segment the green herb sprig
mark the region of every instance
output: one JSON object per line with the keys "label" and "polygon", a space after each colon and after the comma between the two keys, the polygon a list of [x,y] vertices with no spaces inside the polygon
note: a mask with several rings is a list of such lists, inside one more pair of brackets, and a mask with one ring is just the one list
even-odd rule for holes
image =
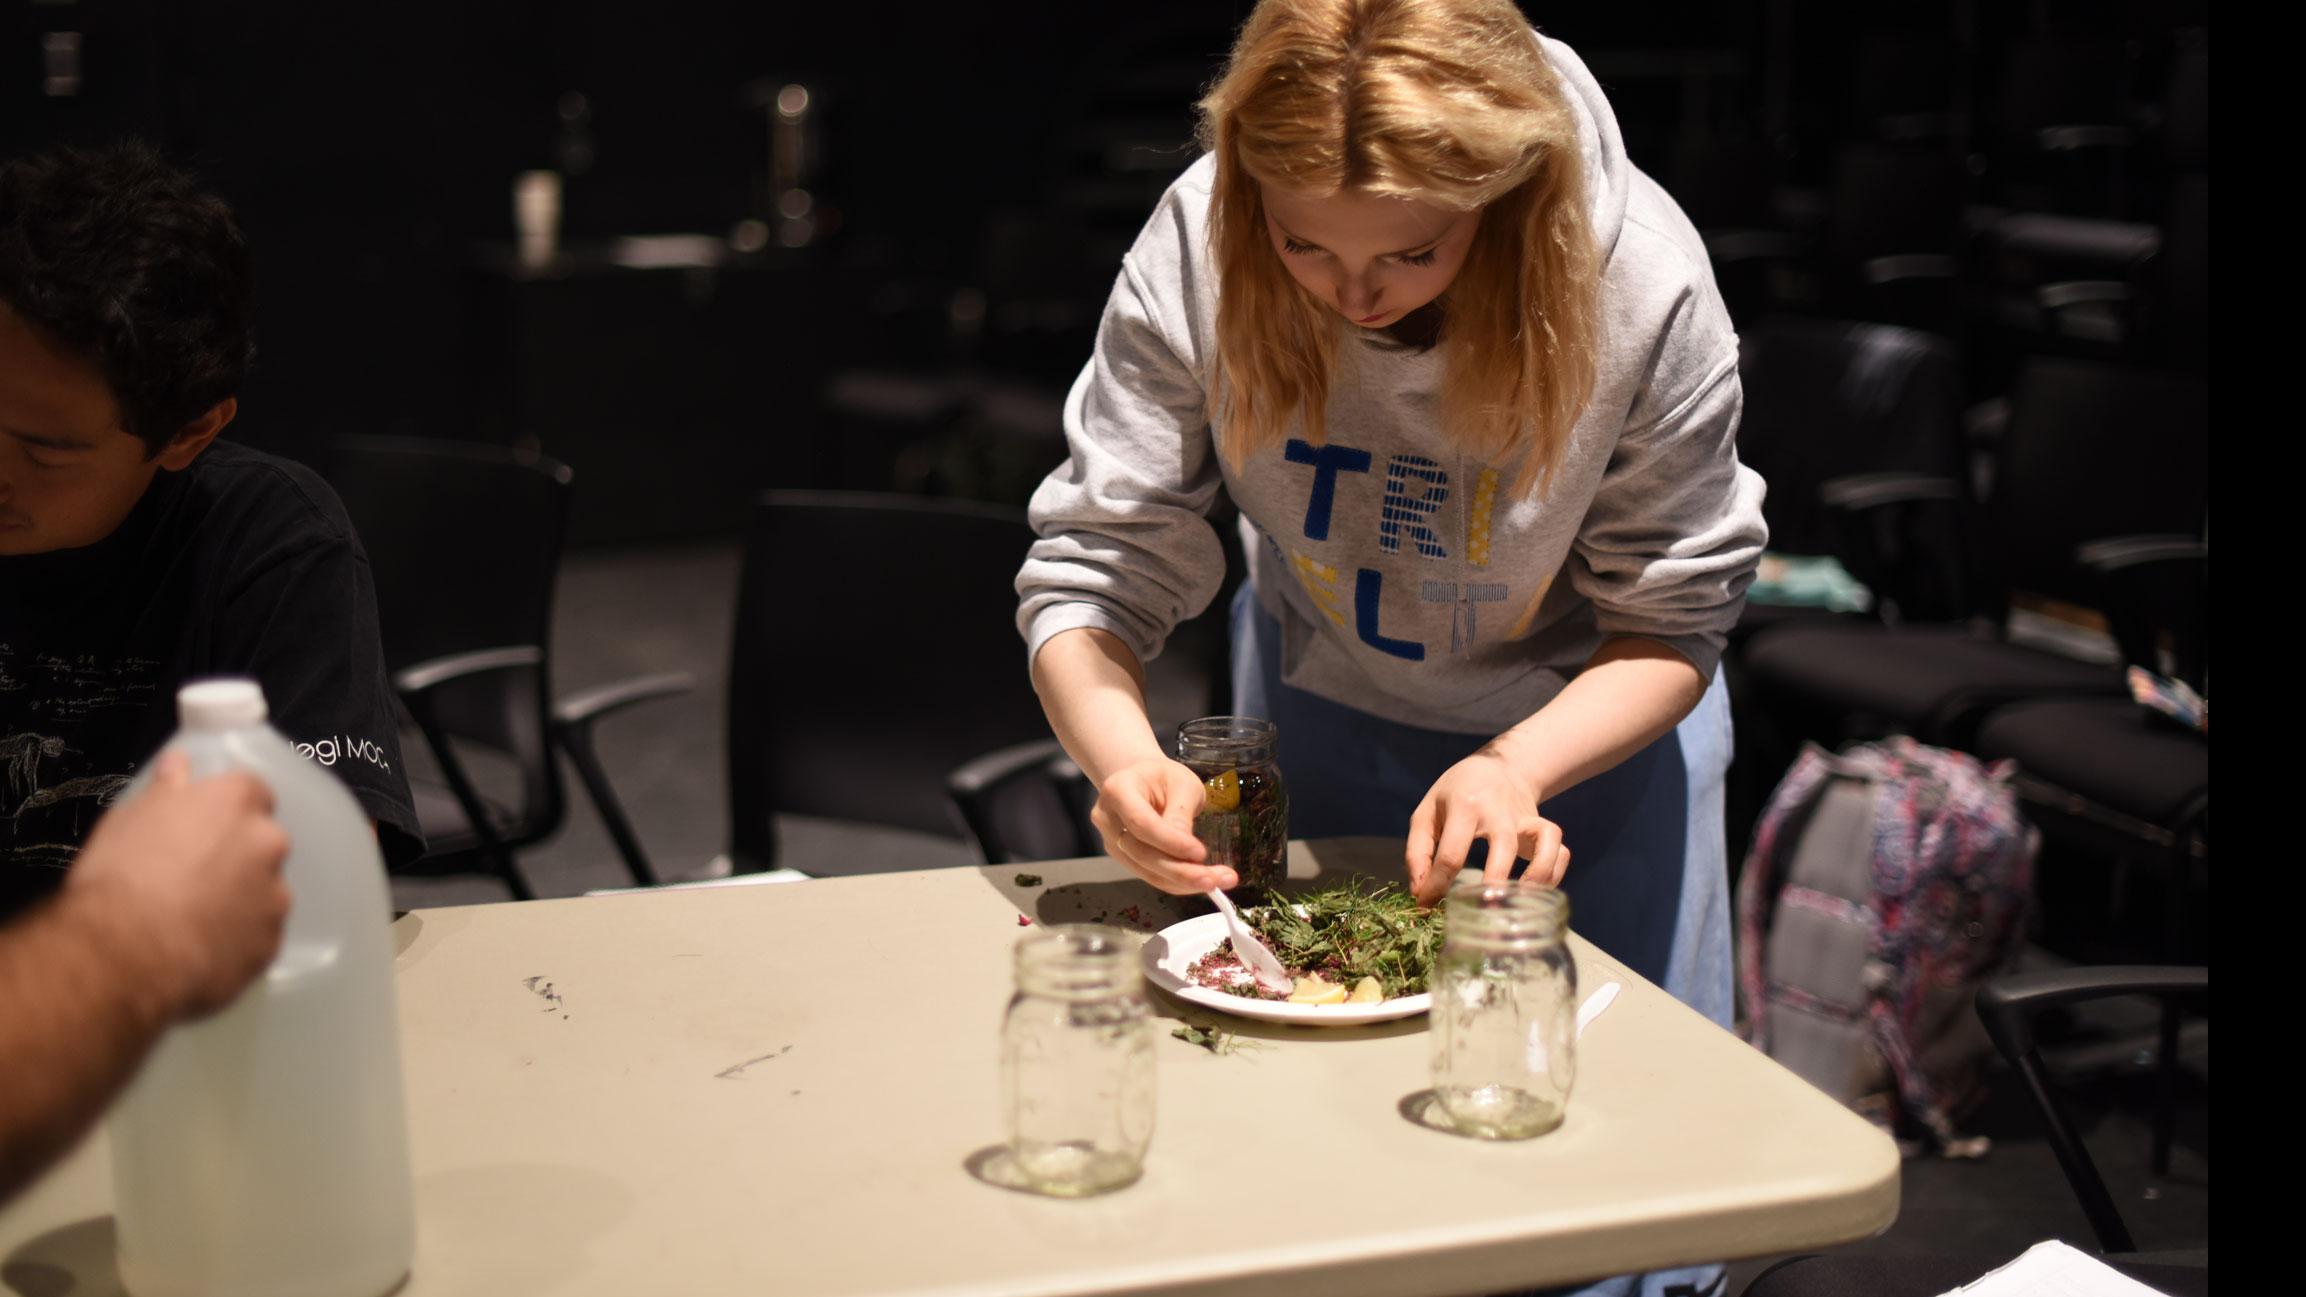
{"label": "green herb sprig", "polygon": [[1426,992],[1443,936],[1441,908],[1423,909],[1406,890],[1393,883],[1370,885],[1360,878],[1349,878],[1339,883],[1244,911],[1245,919],[1288,968],[1320,972],[1327,980],[1350,986],[1364,976],[1376,976],[1388,999]]}

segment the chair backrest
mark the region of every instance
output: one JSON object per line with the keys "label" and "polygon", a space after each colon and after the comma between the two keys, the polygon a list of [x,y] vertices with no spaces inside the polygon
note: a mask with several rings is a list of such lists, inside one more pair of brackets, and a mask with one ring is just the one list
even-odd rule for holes
{"label": "chair backrest", "polygon": [[1764,506],[1772,551],[1812,555],[1836,553],[1834,525],[1819,497],[1819,486],[1833,478],[1860,473],[1905,472],[1964,479],[1960,451],[1961,365],[1952,345],[1933,335],[1893,325],[1772,317],[1745,331],[1741,359],[1744,408],[1738,436],[1740,457],[1770,484]]}
{"label": "chair backrest", "polygon": [[1089,817],[1097,791],[1055,740],[1041,740],[989,753],[953,771],[946,781],[953,803],[986,863],[997,864],[1064,859],[1102,854],[1103,844]]}
{"label": "chair backrest", "polygon": [[538,666],[503,669],[442,686],[432,716],[449,737],[507,758],[518,768],[522,796],[504,836],[509,846],[534,841],[558,828],[565,805],[547,730],[552,599],[566,523],[572,474],[564,464],[538,454],[482,444],[409,438],[340,438],[331,448],[328,471],[368,551],[377,589],[381,632],[388,668],[394,672],[451,655],[495,648],[532,645],[547,655]]}
{"label": "chair backrest", "polygon": [[2020,208],[2095,216],[2130,216],[2131,60],[2123,42],[2109,35],[2051,37],[2017,42],[2006,52],[1996,90],[1999,98],[1998,127],[1987,144],[1999,179],[2000,201]]}
{"label": "chair backrest", "polygon": [[1951,115],[1954,105],[1956,53],[1952,40],[1934,33],[1893,30],[1862,32],[1857,42],[1852,92],[1857,126],[1876,133],[1895,119],[1923,114]]}
{"label": "chair backrest", "polygon": [[774,814],[795,813],[871,822],[960,837],[944,784],[948,772],[988,750],[1048,736],[1016,628],[1014,578],[1034,537],[1021,511],[988,505],[872,494],[769,492],[754,505],[746,546],[731,664],[728,743],[733,855],[743,869],[775,862]]}
{"label": "chair backrest", "polygon": [[2000,99],[1999,124],[2006,145],[2023,150],[2041,147],[2037,132],[2051,127],[2116,125],[2126,121],[2125,94],[2130,73],[2122,43],[2109,35],[2031,39],[2012,44],[2004,55],[1996,89]]}
{"label": "chair backrest", "polygon": [[2202,535],[2207,524],[2208,394],[2203,380],[2127,366],[2067,358],[2035,357],[2024,363],[2013,386],[2011,422],[1989,507],[1993,585],[2093,607],[2100,599],[2099,585],[2075,559],[2079,545],[2126,534]]}
{"label": "chair backrest", "polygon": [[1956,156],[1944,143],[1870,144],[1844,148],[1836,157],[1828,196],[1827,237],[1829,256],[1838,277],[1854,275],[1860,263],[1872,258],[1911,255],[1951,255],[1957,250],[1961,212],[1969,182]]}

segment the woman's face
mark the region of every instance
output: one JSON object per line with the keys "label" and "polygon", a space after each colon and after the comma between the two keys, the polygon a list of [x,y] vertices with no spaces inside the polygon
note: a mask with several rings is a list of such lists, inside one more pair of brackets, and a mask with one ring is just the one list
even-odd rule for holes
{"label": "woman's face", "polygon": [[1358,326],[1381,329],[1442,295],[1462,268],[1479,223],[1480,212],[1456,212],[1415,200],[1350,191],[1316,195],[1260,183],[1268,234],[1281,260],[1302,287]]}

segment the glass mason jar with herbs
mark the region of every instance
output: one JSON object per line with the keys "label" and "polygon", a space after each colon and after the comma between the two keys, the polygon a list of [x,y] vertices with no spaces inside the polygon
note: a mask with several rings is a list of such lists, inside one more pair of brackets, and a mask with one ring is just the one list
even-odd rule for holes
{"label": "glass mason jar with herbs", "polygon": [[1120,931],[1097,924],[1042,927],[1017,941],[1014,953],[1015,990],[1002,1026],[1003,1095],[1007,1121],[1009,1159],[1020,1187],[1055,1196],[1086,1196],[1122,1187],[1138,1179],[1152,1132],[1155,1109],[1153,1036],[1134,944]]}
{"label": "glass mason jar with herbs", "polygon": [[1194,830],[1208,851],[1206,864],[1234,868],[1243,889],[1267,890],[1281,883],[1287,873],[1288,801],[1277,759],[1278,733],[1272,722],[1252,717],[1222,716],[1190,720],[1180,727],[1177,739],[1177,758],[1204,781],[1205,801]]}
{"label": "glass mason jar with herbs", "polygon": [[1492,885],[1469,870],[1451,891],[1447,903],[1443,945],[1436,963],[1432,989],[1433,1078],[1436,1102],[1458,1132],[1481,1139],[1519,1139],[1543,1134],[1561,1124],[1575,1074],[1576,968],[1567,942],[1569,901],[1559,890],[1530,884]]}

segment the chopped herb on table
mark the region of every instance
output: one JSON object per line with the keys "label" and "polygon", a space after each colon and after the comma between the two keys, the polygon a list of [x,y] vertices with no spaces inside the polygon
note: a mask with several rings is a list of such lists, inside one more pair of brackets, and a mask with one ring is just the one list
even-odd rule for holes
{"label": "chopped herb on table", "polygon": [[1244,1039],[1221,1028],[1186,1025],[1176,1028],[1171,1033],[1173,1037],[1204,1048],[1217,1055],[1225,1055],[1263,1047],[1264,1042]]}
{"label": "chopped herb on table", "polygon": [[1014,881],[1017,886],[1024,887],[1040,887],[1044,881],[1041,875],[1021,872],[1014,876]]}

